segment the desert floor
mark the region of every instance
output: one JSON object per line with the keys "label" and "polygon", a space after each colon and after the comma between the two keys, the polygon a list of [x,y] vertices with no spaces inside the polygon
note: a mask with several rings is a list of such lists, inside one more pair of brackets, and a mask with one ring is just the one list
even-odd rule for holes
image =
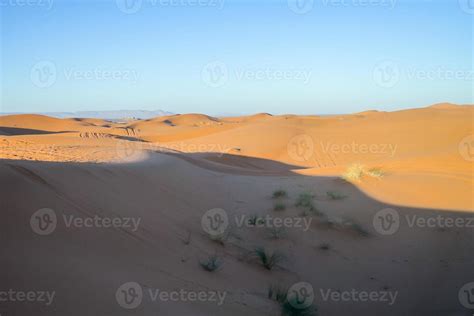
{"label": "desert floor", "polygon": [[[290,287],[303,281],[312,286],[314,301],[320,315],[460,315],[472,315],[473,311],[463,305],[464,285],[474,281],[474,107],[439,103],[431,107],[393,112],[367,112],[329,117],[261,114],[243,117],[217,118],[199,114],[185,114],[119,123],[93,119],[58,119],[37,115],[0,116],[0,164],[2,224],[1,291],[55,291],[52,303],[0,301],[0,315],[281,315],[282,307],[267,294],[270,286]],[[158,289],[163,292],[181,291],[223,294],[226,299],[221,303],[209,299],[154,300],[150,293]],[[218,236],[205,228],[208,211],[218,208],[229,218],[223,234]],[[143,291],[141,303],[136,306],[120,303],[121,285],[135,281]],[[263,267],[253,252],[258,247],[282,254],[283,259],[270,270]],[[399,227],[393,232],[380,231],[379,216],[387,208],[399,215]],[[380,298],[371,300],[327,298],[323,293],[377,293]],[[53,232],[37,230],[45,208],[52,210],[57,218]],[[123,220],[115,227],[85,226],[79,223],[88,218]],[[214,272],[205,271],[199,263],[216,254],[222,265]],[[239,225],[239,218],[247,220],[254,215],[269,220],[263,225]],[[276,218],[287,219],[288,227],[278,230],[269,226]],[[360,178],[341,179],[350,169],[362,170]],[[272,196],[278,189],[287,192],[282,198]],[[434,226],[425,223],[431,219],[436,219]],[[460,224],[448,226],[449,219]],[[70,218],[79,220],[71,226]]]}

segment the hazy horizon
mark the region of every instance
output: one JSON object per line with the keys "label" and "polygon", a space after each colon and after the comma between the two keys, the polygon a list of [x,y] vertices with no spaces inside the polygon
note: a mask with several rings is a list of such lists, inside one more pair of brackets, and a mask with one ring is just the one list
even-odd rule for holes
{"label": "hazy horizon", "polygon": [[26,6],[10,0],[1,5],[2,26],[2,93],[0,111],[5,112],[54,112],[127,110],[162,110],[178,113],[200,112],[212,115],[266,112],[272,113],[319,114],[353,113],[370,109],[389,111],[426,106],[441,102],[472,105],[472,12],[467,1],[422,2],[386,0],[371,1],[353,0],[300,0],[252,2],[231,0],[173,1],[144,0],[90,1],[31,1]]}

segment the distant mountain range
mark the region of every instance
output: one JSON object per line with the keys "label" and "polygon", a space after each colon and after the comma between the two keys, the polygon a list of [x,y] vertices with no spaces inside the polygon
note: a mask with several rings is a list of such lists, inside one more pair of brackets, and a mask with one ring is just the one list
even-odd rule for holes
{"label": "distant mountain range", "polygon": [[[113,120],[128,119],[134,118],[135,119],[147,119],[159,116],[171,115],[175,113],[173,113],[161,110],[148,111],[146,110],[118,110],[114,111],[88,111],[66,112],[53,112],[31,113],[28,114],[40,114],[58,118],[92,118]],[[1,113],[1,115],[23,114],[25,113]]]}

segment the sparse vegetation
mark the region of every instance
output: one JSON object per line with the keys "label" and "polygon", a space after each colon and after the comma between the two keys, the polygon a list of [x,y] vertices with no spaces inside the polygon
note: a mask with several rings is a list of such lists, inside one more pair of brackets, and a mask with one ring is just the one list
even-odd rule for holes
{"label": "sparse vegetation", "polygon": [[342,175],[342,178],[347,181],[354,181],[359,182],[364,174],[364,166],[360,164],[351,164],[347,169]]}
{"label": "sparse vegetation", "polygon": [[316,306],[312,305],[306,308],[298,308],[294,306],[298,306],[297,303],[293,304],[290,301],[286,300],[282,305],[282,315],[285,316],[317,316],[318,314],[318,310]]}
{"label": "sparse vegetation", "polygon": [[221,266],[222,262],[218,257],[217,255],[213,255],[211,256],[210,256],[206,259],[205,260],[200,262],[201,267],[205,270],[211,272],[216,270]]}
{"label": "sparse vegetation", "polygon": [[310,193],[304,192],[306,193],[302,193],[299,195],[295,205],[298,207],[305,207],[309,208],[313,207],[312,198],[313,200],[313,195]]}
{"label": "sparse vegetation", "polygon": [[367,171],[367,173],[368,175],[375,178],[381,178],[385,176],[385,172],[379,168],[372,168]]}
{"label": "sparse vegetation", "polygon": [[274,211],[284,211],[286,209],[286,205],[283,203],[278,203],[274,205]]}
{"label": "sparse vegetation", "polygon": [[364,165],[358,164],[351,164],[347,169],[342,175],[343,179],[350,182],[351,181],[360,182],[363,176],[366,175],[371,177],[380,179],[381,178],[385,175],[385,172],[380,168],[371,168],[367,170]]}
{"label": "sparse vegetation", "polygon": [[341,200],[347,197],[347,196],[342,194],[338,192],[332,191],[327,191],[326,194],[329,198],[329,199],[334,200]]}
{"label": "sparse vegetation", "polygon": [[292,303],[288,297],[288,288],[280,285],[270,285],[267,292],[268,298],[275,301],[279,303],[282,309],[282,314],[280,315],[287,316],[317,316],[317,310],[316,306],[312,305],[305,308],[298,307],[300,304],[297,302]]}
{"label": "sparse vegetation", "polygon": [[314,206],[310,206],[312,207],[307,208],[302,211],[301,216],[305,217],[308,216],[313,215],[319,217],[324,217],[325,215],[324,213],[319,210]]}
{"label": "sparse vegetation", "polygon": [[277,285],[273,284],[268,287],[267,295],[268,294],[268,299],[274,300],[280,303],[280,304],[284,304],[287,298],[288,288],[281,285]]}
{"label": "sparse vegetation", "polygon": [[284,259],[285,259],[283,255],[277,252],[271,252],[267,251],[264,247],[257,247],[254,251],[255,254],[262,264],[267,270],[272,270],[275,266],[284,261]]}
{"label": "sparse vegetation", "polygon": [[278,190],[274,191],[272,196],[274,199],[283,198],[287,197],[287,192],[284,190]]}

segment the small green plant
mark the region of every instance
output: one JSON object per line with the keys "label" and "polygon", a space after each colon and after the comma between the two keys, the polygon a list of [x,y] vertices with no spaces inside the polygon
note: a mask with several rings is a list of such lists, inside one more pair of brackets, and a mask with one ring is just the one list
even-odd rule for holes
{"label": "small green plant", "polygon": [[274,211],[284,211],[286,209],[286,205],[283,203],[276,203],[274,206]]}
{"label": "small green plant", "polygon": [[295,205],[298,207],[311,207],[313,206],[312,202],[313,198],[313,195],[310,193],[301,193],[298,197],[298,198]]}
{"label": "small green plant", "polygon": [[269,237],[272,239],[281,239],[285,237],[286,235],[286,230],[282,227],[271,227],[268,229],[269,233]]}
{"label": "small green plant", "polygon": [[348,182],[353,181],[359,182],[363,176],[365,167],[363,165],[359,164],[356,163],[349,166],[346,171],[342,174],[342,178]]}
{"label": "small green plant", "polygon": [[289,297],[288,292],[288,288],[279,284],[275,285],[274,284],[269,286],[267,292],[268,298],[279,303],[281,307],[282,311],[281,315],[286,316],[318,316],[318,310],[316,306],[312,305],[305,307],[300,304],[295,297]]}
{"label": "small green plant", "polygon": [[280,303],[280,304],[284,304],[287,298],[288,288],[278,284],[273,284],[268,287],[267,293],[269,299],[274,300]]}
{"label": "small green plant", "polygon": [[345,198],[346,198],[346,196],[340,193],[333,191],[327,191],[326,194],[327,195],[329,199],[334,200],[341,200]]}
{"label": "small green plant", "polygon": [[255,226],[257,225],[264,224],[264,219],[256,215],[251,215],[247,220],[249,225]]}
{"label": "small green plant", "polygon": [[371,177],[381,179],[384,175],[385,177],[385,172],[380,168],[371,168],[367,170],[364,165],[358,164],[351,164],[347,169],[342,175],[343,179],[350,182],[351,181],[360,182],[363,176],[366,175]]}
{"label": "small green plant", "polygon": [[267,270],[271,270],[277,265],[284,261],[284,259],[285,259],[283,255],[277,252],[269,252],[263,247],[257,247],[254,251],[255,254],[262,264]]}
{"label": "small green plant", "polygon": [[314,206],[310,206],[312,207],[306,208],[301,212],[300,216],[304,217],[313,215],[318,217],[322,217],[326,216],[326,215]]}
{"label": "small green plant", "polygon": [[287,192],[284,190],[278,190],[274,191],[272,196],[274,199],[283,198],[287,197]]}
{"label": "small green plant", "polygon": [[216,270],[220,267],[222,263],[220,259],[219,259],[217,255],[213,255],[211,256],[210,256],[206,259],[205,260],[200,262],[201,267],[205,270],[209,272],[215,271]]}
{"label": "small green plant", "polygon": [[290,301],[286,300],[282,305],[282,315],[285,316],[317,316],[318,314],[318,310],[316,306],[312,305],[305,308],[294,307],[299,305],[297,303],[293,303]]}
{"label": "small green plant", "polygon": [[379,178],[379,179],[385,176],[385,172],[379,168],[372,168],[367,171],[367,175],[368,175],[375,178]]}

